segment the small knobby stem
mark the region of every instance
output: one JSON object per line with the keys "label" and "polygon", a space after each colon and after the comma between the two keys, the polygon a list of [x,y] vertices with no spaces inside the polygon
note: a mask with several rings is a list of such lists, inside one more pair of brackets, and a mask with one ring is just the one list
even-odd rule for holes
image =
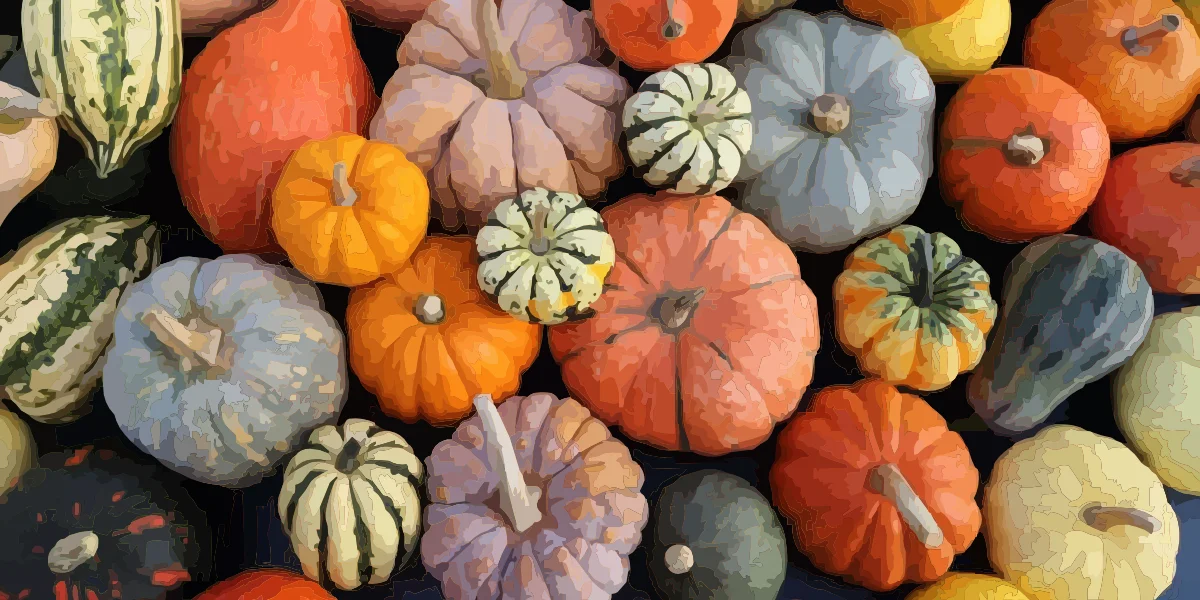
{"label": "small knobby stem", "polygon": [[1093,505],[1085,508],[1081,511],[1080,516],[1087,525],[1095,529],[1106,532],[1116,526],[1130,526],[1138,528],[1149,534],[1153,534],[1163,527],[1161,521],[1147,512],[1134,508],[1110,507],[1099,505]]}
{"label": "small knobby stem", "polygon": [[204,333],[190,329],[160,306],[155,305],[145,312],[141,319],[158,341],[167,347],[179,357],[197,361],[205,367],[217,366],[221,342],[224,334],[217,328]]}
{"label": "small knobby stem", "polygon": [[1122,44],[1130,55],[1135,56],[1148,54],[1153,48],[1151,43],[1179,29],[1183,22],[1179,15],[1169,14],[1163,15],[1161,19],[1153,23],[1140,27],[1128,27],[1121,32],[1121,40]]}
{"label": "small knobby stem", "polygon": [[441,323],[445,317],[445,305],[443,299],[439,296],[435,294],[423,294],[418,297],[413,308],[413,313],[422,324],[429,325],[435,325]]}
{"label": "small knobby stem", "polygon": [[47,556],[48,565],[51,572],[57,574],[66,574],[95,557],[99,546],[99,538],[93,531],[81,531],[60,539],[50,550]]}
{"label": "small knobby stem", "polygon": [[664,557],[664,561],[669,572],[678,575],[684,574],[690,571],[694,565],[694,555],[690,547],[683,544],[676,544],[669,547],[666,551]]}
{"label": "small knobby stem", "polygon": [[659,299],[655,314],[665,330],[673,332],[683,328],[687,323],[695,309],[698,302],[703,296],[706,291],[702,288],[665,295]]}
{"label": "small knobby stem", "polygon": [[350,474],[359,467],[359,456],[362,446],[358,439],[351,438],[345,441],[341,450],[335,459],[335,468],[340,472],[346,474]]}
{"label": "small knobby stem", "polygon": [[667,18],[661,32],[664,39],[668,41],[674,40],[682,36],[686,31],[686,27],[682,22],[677,19],[675,6],[676,0],[666,0]]}
{"label": "small knobby stem", "polygon": [[499,20],[498,7],[495,0],[479,0],[481,25],[485,46],[484,50],[487,73],[487,95],[492,98],[502,100],[512,100],[524,97],[524,89],[528,79],[527,74],[517,66],[515,58],[511,52],[512,40],[502,40]]}
{"label": "small knobby stem", "polygon": [[850,106],[847,98],[838,94],[824,94],[816,98],[813,102],[811,110],[813,124],[818,131],[831,135],[839,133],[847,127],[850,121]]}
{"label": "small knobby stem", "polygon": [[944,541],[944,534],[924,503],[912,488],[895,464],[885,463],[872,469],[868,482],[871,490],[884,496],[895,505],[903,520],[909,528],[927,548],[938,548]]}
{"label": "small knobby stem", "polygon": [[545,233],[549,212],[548,207],[539,204],[534,210],[532,217],[532,233],[530,243],[530,251],[539,256],[543,255],[550,250],[550,242]]}
{"label": "small knobby stem", "polygon": [[537,505],[541,492],[538,488],[526,485],[523,473],[517,461],[511,438],[490,395],[481,394],[474,397],[473,403],[482,423],[489,466],[499,477],[500,508],[514,530],[519,533],[524,532],[542,519],[542,515]]}
{"label": "small knobby stem", "polygon": [[1171,172],[1171,179],[1176,183],[1188,187],[1200,187],[1200,156],[1188,159],[1182,163]]}
{"label": "small knobby stem", "polygon": [[1003,148],[1004,155],[1010,163],[1020,166],[1035,166],[1045,157],[1046,150],[1044,140],[1032,134],[1024,133],[1022,134],[1014,134]]}
{"label": "small knobby stem", "polygon": [[338,162],[333,165],[332,188],[335,204],[339,206],[352,206],[357,201],[358,197],[357,193],[350,184],[348,178],[348,168],[344,162]]}

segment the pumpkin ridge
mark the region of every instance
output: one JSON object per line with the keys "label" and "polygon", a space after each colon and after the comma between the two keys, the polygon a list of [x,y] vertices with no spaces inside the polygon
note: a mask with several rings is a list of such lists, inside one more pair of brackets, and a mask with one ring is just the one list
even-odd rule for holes
{"label": "pumpkin ridge", "polygon": [[[717,240],[727,232],[731,226],[734,218],[741,212],[730,204],[728,212],[722,224],[708,241],[695,260],[693,270],[689,279],[695,280]],[[693,207],[693,215],[699,204],[699,202],[696,202]]]}
{"label": "pumpkin ridge", "polygon": [[316,533],[318,540],[316,551],[318,558],[317,570],[318,574],[318,583],[324,588],[328,589],[331,585],[327,564],[327,548],[328,542],[327,509],[337,477],[335,473],[334,479],[325,491],[318,515],[318,529]]}
{"label": "pumpkin ridge", "polygon": [[677,433],[680,452],[690,452],[690,445],[685,427],[685,423],[684,402],[682,388],[682,364],[681,339],[677,334],[673,334],[675,347],[674,358],[674,378],[676,421]]}
{"label": "pumpkin ridge", "polygon": [[405,546],[402,559],[399,552],[395,552],[392,562],[393,569],[398,565],[403,565],[407,563],[412,554],[414,548],[404,543],[405,533],[401,514],[390,497],[383,493],[375,482],[359,473],[356,473],[350,477],[356,477],[367,484],[371,490],[380,500],[386,511],[393,521],[401,539],[401,545]]}

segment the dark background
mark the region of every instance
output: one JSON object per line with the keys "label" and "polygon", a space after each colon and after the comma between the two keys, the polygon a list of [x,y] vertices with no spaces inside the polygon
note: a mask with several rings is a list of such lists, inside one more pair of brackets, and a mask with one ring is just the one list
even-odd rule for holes
{"label": "dark background", "polygon": [[[39,190],[21,203],[0,227],[0,253],[6,253],[46,225],[72,215],[110,213],[151,214],[162,231],[163,262],[183,256],[217,257],[221,251],[207,239],[181,203],[167,154],[169,130],[137,155],[128,167],[100,182],[76,141],[63,132],[56,171]],[[281,484],[280,472],[247,489],[233,490],[189,481],[162,467],[161,479],[180,484],[203,513],[194,524],[211,532],[213,578],[188,584],[172,593],[169,598],[191,598],[213,582],[257,566],[280,566],[300,570],[277,516],[276,500]],[[685,454],[663,452],[629,440],[614,429],[614,434],[628,444],[647,475],[643,491],[653,504],[662,485],[681,473],[702,468],[720,468],[748,479],[770,499],[767,475],[775,454],[775,436],[755,450],[712,459]],[[822,340],[808,396],[827,385],[850,383],[861,378],[853,358],[839,348],[833,335],[831,292],[833,283],[850,249],[829,255],[797,254],[803,276],[818,298]],[[993,278],[992,295],[999,299],[1005,267],[1024,245],[998,243],[965,229],[941,197],[935,171],[917,211],[906,221],[931,231],[943,231],[959,243],[964,254],[979,261]],[[40,454],[86,444],[118,448],[128,457],[139,454],[118,429],[100,391],[95,392],[91,414],[74,423],[56,427],[30,421]],[[801,600],[901,598],[914,586],[905,586],[889,594],[875,594],[819,576],[794,545],[789,550],[791,568],[780,598]],[[437,442],[450,436],[452,429],[406,424],[385,416],[353,374],[343,418],[365,417],[404,436],[421,456],[427,456]],[[1107,377],[1076,392],[1055,418],[1118,439]],[[336,594],[339,598],[370,600],[395,599],[435,600],[441,597],[437,581],[425,573],[418,560],[389,583]],[[397,66],[395,51],[402,37],[356,20],[353,28],[357,43],[380,91]],[[1012,442],[986,431],[962,432],[981,475],[981,490],[995,460]],[[523,379],[520,394],[542,391],[568,395],[547,346]],[[1013,28],[1000,65],[1020,65],[1024,31],[1044,2],[1013,0]],[[960,376],[948,389],[924,396],[951,424],[973,414],[965,398],[966,376]],[[630,581],[617,598],[655,598],[648,576],[644,546],[631,556]],[[954,569],[989,572],[982,532],[972,547],[955,562]],[[0,0],[0,34],[19,35],[21,1]],[[600,206],[634,193],[651,189],[629,174],[612,183]],[[327,310],[343,323],[349,289],[321,284]],[[1155,295],[1156,312],[1166,312],[1197,303],[1192,297]],[[1184,139],[1181,126],[1164,135],[1134,144],[1114,144],[1113,155],[1137,146]],[[13,61],[0,71],[0,79],[32,88],[21,65]],[[937,86],[938,119],[958,85],[942,84]],[[205,44],[204,38],[185,39],[185,68]],[[797,3],[812,13],[838,9],[834,0]],[[1200,549],[1191,549],[1190,561],[1181,556],[1180,572],[1200,566]],[[635,88],[647,75],[622,66],[621,72]],[[747,25],[739,24],[711,61],[725,57],[734,34]],[[1200,597],[1200,581],[1189,582],[1182,598]],[[1179,510],[1200,517],[1199,500]],[[1199,545],[1199,531],[1185,529],[1185,539]],[[567,0],[575,9],[588,9],[588,0]],[[1086,217],[1072,232],[1087,234]]]}

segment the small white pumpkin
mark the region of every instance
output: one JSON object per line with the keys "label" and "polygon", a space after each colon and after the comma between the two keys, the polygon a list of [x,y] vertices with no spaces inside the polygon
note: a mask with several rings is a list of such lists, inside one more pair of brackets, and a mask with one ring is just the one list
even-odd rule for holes
{"label": "small white pumpkin", "polygon": [[342,590],[353,590],[365,584],[382,584],[414,557],[421,531],[421,505],[418,490],[424,483],[423,465],[406,441],[397,434],[383,430],[373,422],[361,419],[348,419],[341,428],[327,424],[313,431],[308,442],[291,460],[285,472],[278,507],[281,520],[307,577],[322,582],[329,581]]}
{"label": "small white pumpkin", "polygon": [[628,152],[632,162],[647,183],[685,194],[708,194],[727,187],[737,175],[753,140],[750,98],[727,69],[718,64],[681,64],[650,76],[625,104],[623,121]]}
{"label": "small white pumpkin", "polygon": [[59,135],[55,118],[58,112],[52,101],[40,98],[13,85],[0,81],[0,224],[14,207],[45,180],[52,170],[56,160]]}
{"label": "small white pumpkin", "polygon": [[599,213],[587,206],[581,196],[535,188],[500,203],[477,235],[477,249],[480,256],[478,278],[481,289],[496,301],[500,308],[517,318],[534,323],[555,324],[589,315],[588,307],[601,295],[605,278],[615,262],[615,247]]}

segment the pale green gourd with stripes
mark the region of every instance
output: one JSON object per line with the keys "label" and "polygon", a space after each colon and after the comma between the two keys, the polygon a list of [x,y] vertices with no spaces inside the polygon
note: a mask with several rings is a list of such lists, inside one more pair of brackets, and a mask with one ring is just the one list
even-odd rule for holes
{"label": "pale green gourd with stripes", "polygon": [[181,18],[178,0],[22,0],[22,36],[28,55],[30,72],[42,96],[55,102],[60,109],[59,124],[83,144],[101,179],[124,165],[135,150],[157,137],[173,119],[179,97],[182,68]]}

